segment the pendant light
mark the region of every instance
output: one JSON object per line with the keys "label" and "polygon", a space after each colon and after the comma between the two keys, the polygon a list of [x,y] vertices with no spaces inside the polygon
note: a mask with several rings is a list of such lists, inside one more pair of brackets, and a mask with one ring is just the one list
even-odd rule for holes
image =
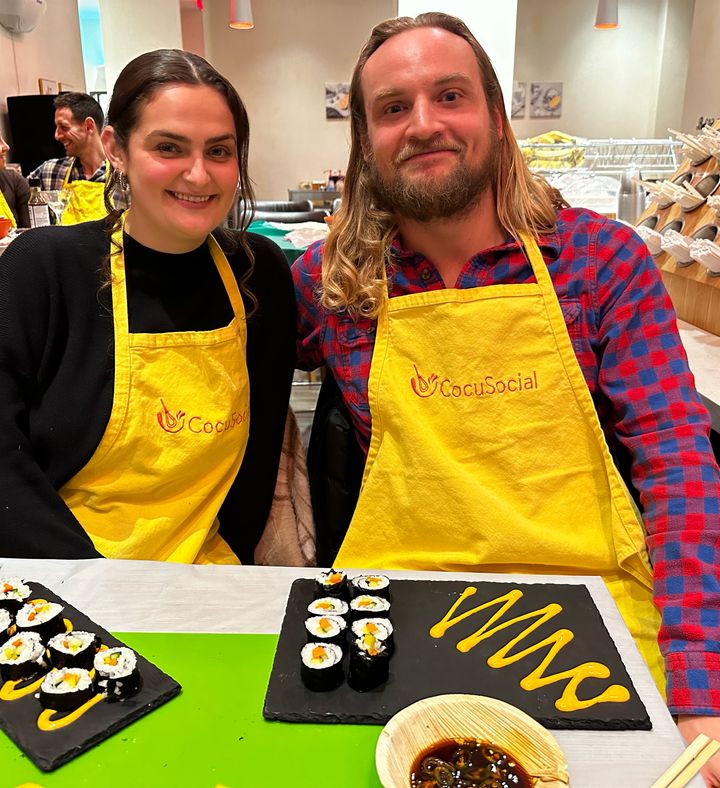
{"label": "pendant light", "polygon": [[597,12],[594,27],[601,30],[608,29],[614,29],[618,27],[618,0],[598,0]]}
{"label": "pendant light", "polygon": [[230,0],[230,10],[229,27],[235,29],[252,29],[254,25],[250,0]]}

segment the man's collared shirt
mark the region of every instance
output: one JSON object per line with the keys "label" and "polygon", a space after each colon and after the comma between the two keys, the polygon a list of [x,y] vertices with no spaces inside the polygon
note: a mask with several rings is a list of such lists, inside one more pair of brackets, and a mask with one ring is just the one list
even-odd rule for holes
{"label": "man's collared shirt", "polygon": [[[708,439],[710,419],[699,398],[677,330],[675,314],[657,268],[643,243],[630,227],[582,209],[560,210],[556,230],[538,241],[557,293],[572,343],[616,463],[635,492],[643,515],[648,550],[654,569],[654,600],[663,617],[658,641],[666,660],[669,707],[673,713],[720,714],[720,477]],[[293,267],[298,307],[297,367],[310,370],[327,363],[337,381],[351,415],[361,447],[367,452],[371,429],[368,401],[368,380],[375,338],[375,319],[352,320],[347,314],[328,313],[318,305],[317,295],[321,280],[322,242],[311,246]],[[509,237],[504,244],[478,253],[465,264],[455,286],[461,288],[535,281],[531,268],[517,242]],[[394,242],[389,267],[390,297],[446,287],[430,260]]]}
{"label": "man's collared shirt", "polygon": [[[77,180],[87,180],[93,182],[104,183],[106,178],[107,164],[105,160],[89,178],[85,175],[79,159],[75,157],[63,157],[47,160],[36,168],[27,176],[28,180],[34,178],[39,179],[41,183],[41,190],[59,190],[63,188],[68,171],[71,167],[69,182]],[[127,203],[121,191],[116,188],[113,195],[113,200],[117,208],[123,209],[127,208]]]}

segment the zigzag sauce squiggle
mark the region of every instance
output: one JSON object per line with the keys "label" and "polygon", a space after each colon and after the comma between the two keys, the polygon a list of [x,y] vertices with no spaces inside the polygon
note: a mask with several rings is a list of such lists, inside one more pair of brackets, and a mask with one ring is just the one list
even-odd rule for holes
{"label": "zigzag sauce squiggle", "polygon": [[571,712],[607,702],[621,703],[630,699],[630,693],[626,687],[614,683],[597,696],[582,700],[577,697],[577,689],[583,680],[590,677],[603,679],[610,677],[610,671],[604,664],[597,662],[587,662],[565,671],[545,676],[545,671],[560,651],[574,639],[574,633],[567,629],[560,629],[539,642],[509,656],[511,650],[534,631],[562,611],[562,607],[556,603],[550,603],[544,607],[493,626],[523,596],[523,592],[516,589],[458,615],[453,616],[464,600],[476,593],[477,589],[471,586],[465,589],[443,618],[430,629],[430,635],[435,638],[443,638],[448,629],[470,616],[498,604],[503,604],[480,629],[458,643],[456,648],[463,653],[467,652],[483,640],[518,622],[536,618],[529,626],[488,658],[488,665],[493,668],[502,668],[548,646],[548,651],[538,666],[520,681],[520,686],[528,692],[553,683],[568,680],[560,698],[555,701],[555,708],[563,712]]}

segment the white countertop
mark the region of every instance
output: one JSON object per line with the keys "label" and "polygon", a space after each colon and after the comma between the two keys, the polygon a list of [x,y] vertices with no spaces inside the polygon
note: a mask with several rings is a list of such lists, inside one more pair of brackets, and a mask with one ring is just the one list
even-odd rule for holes
{"label": "white countertop", "polygon": [[[296,577],[313,577],[318,570],[277,567],[194,566],[165,563],[97,559],[83,561],[0,559],[0,576],[18,576],[44,584],[109,631],[278,633],[290,585]],[[519,583],[557,582],[587,585],[652,720],[653,731],[552,731],[567,758],[572,788],[605,788],[610,785],[648,787],[681,753],[685,746],[613,601],[601,580],[597,577],[531,576],[513,576]],[[388,571],[389,577],[446,580],[486,580],[507,582],[508,575]],[[690,785],[699,787],[703,784],[697,777]]]}
{"label": "white countertop", "polygon": [[689,365],[696,381],[696,387],[703,399],[711,415],[713,428],[716,432],[720,432],[720,337],[703,330],[689,323],[678,320],[679,332],[688,357]]}

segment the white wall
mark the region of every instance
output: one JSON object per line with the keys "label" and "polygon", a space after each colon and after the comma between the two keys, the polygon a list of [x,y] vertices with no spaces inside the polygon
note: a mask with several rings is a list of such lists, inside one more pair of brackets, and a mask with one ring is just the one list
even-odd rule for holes
{"label": "white wall", "polygon": [[556,119],[530,119],[528,110],[525,119],[514,119],[513,127],[518,137],[530,137],[554,128],[583,137],[644,137],[667,136],[667,126],[677,128],[681,121],[681,110],[693,7],[691,0],[622,0],[619,4],[619,29],[594,30],[596,0],[519,0],[517,36],[515,54],[515,80],[527,82],[528,97],[532,81],[563,82],[563,116]]}
{"label": "white wall", "polygon": [[304,0],[297,2],[282,0],[257,0],[253,4],[255,28],[247,31],[232,30],[227,26],[228,3],[205,2],[206,56],[215,67],[233,82],[247,107],[251,125],[250,171],[259,198],[287,199],[287,188],[296,188],[300,181],[323,179],[325,169],[345,169],[349,150],[349,124],[347,120],[325,120],[324,82],[349,81],[358,53],[375,24],[395,14],[395,0],[365,0],[358,2],[347,0]]}
{"label": "white wall", "polygon": [[681,130],[691,132],[695,129],[699,116],[720,118],[720,81],[718,77],[717,55],[720,51],[720,2],[716,0],[695,0],[695,10],[692,29],[686,88],[684,98]]}
{"label": "white wall", "polygon": [[7,111],[6,96],[11,95],[38,94],[38,79],[43,78],[72,85],[76,90],[85,91],[85,83],[82,59],[79,24],[76,0],[51,0],[47,5],[47,9],[35,30],[25,34],[13,34],[0,26],[0,128],[4,137],[7,132]]}
{"label": "white wall", "polygon": [[99,0],[100,16],[106,67],[107,92],[112,93],[112,88],[119,73],[128,62],[138,55],[148,51],[160,48],[182,48],[182,36],[179,0]]}
{"label": "white wall", "polygon": [[463,20],[489,56],[501,86],[508,115],[511,107],[516,32],[517,0],[442,0],[398,0],[398,16],[414,16],[429,11],[439,11],[459,17]]}

